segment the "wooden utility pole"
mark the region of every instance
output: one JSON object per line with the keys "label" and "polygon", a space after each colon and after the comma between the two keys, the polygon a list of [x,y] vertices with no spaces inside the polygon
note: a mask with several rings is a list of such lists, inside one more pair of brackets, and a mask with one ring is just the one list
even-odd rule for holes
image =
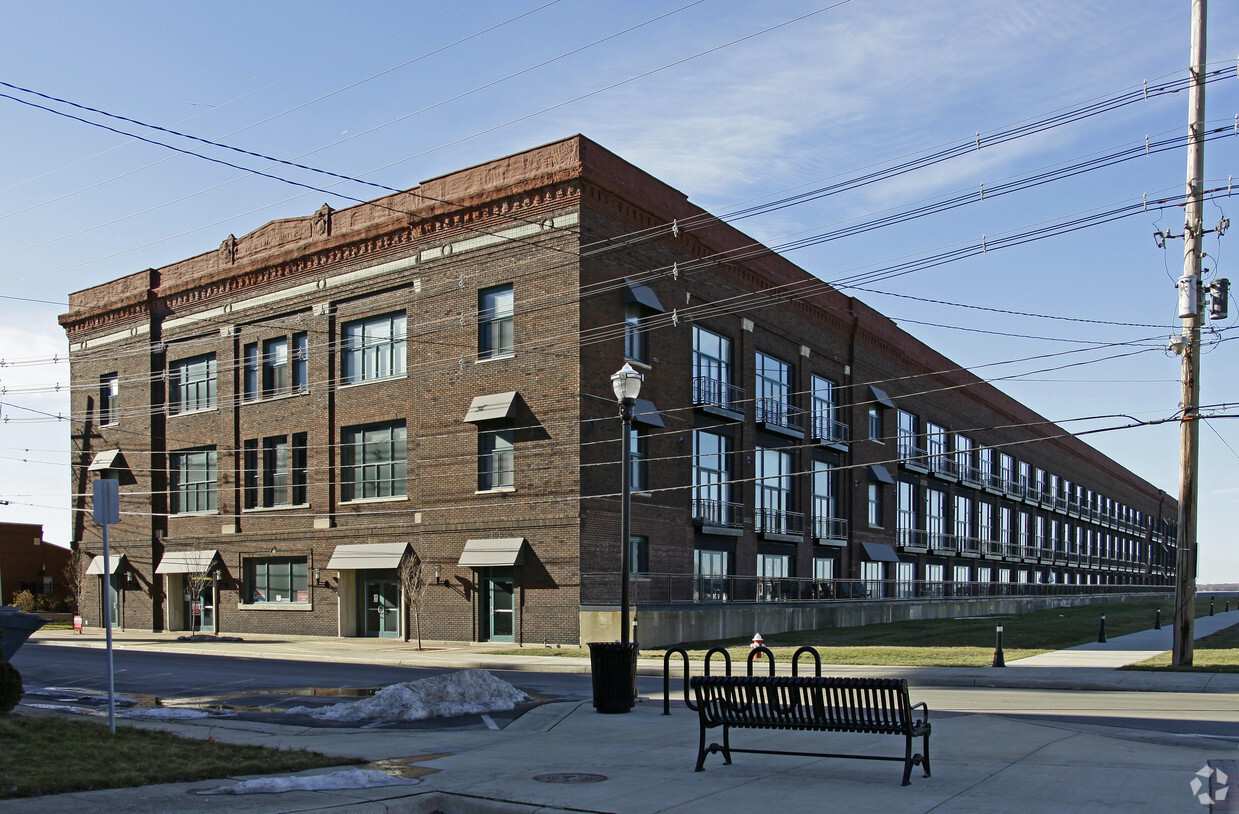
{"label": "wooden utility pole", "polygon": [[1197,522],[1199,427],[1201,308],[1201,267],[1202,263],[1206,46],[1206,0],[1192,0],[1189,106],[1189,137],[1187,155],[1186,201],[1184,234],[1185,248],[1183,274],[1179,281],[1180,304],[1189,303],[1190,307],[1180,309],[1183,337],[1188,341],[1182,356],[1180,445],[1180,483],[1177,522],[1177,558],[1172,663],[1176,666],[1189,666],[1193,664],[1197,553]]}

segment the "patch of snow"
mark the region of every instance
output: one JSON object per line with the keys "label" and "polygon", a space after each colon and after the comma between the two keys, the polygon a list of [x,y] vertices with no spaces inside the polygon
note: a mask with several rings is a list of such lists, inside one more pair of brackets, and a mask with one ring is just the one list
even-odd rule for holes
{"label": "patch of snow", "polygon": [[258,778],[208,790],[199,791],[198,794],[271,794],[291,791],[357,789],[401,785],[414,785],[422,782],[417,779],[400,778],[377,770],[352,769],[320,775]]}
{"label": "patch of snow", "polygon": [[387,686],[371,697],[324,707],[294,707],[285,712],[295,714],[304,714],[322,720],[350,721],[371,720],[394,721],[413,721],[436,717],[448,717],[511,710],[518,704],[531,700],[525,693],[484,670],[463,670],[416,681]]}

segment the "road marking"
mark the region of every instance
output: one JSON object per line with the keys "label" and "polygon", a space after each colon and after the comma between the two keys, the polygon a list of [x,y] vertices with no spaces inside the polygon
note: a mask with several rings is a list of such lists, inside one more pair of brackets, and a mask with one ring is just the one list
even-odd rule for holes
{"label": "road marking", "polygon": [[500,728],[489,715],[483,714],[481,717],[483,721],[489,729],[495,730],[499,730]]}

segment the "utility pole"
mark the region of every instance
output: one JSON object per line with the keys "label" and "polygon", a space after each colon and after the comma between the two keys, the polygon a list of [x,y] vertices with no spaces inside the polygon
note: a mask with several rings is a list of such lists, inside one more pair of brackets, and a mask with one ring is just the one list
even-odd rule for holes
{"label": "utility pole", "polygon": [[1187,341],[1182,357],[1180,447],[1180,483],[1177,520],[1177,558],[1172,661],[1174,666],[1189,666],[1193,664],[1197,554],[1196,515],[1198,492],[1199,413],[1201,340],[1201,283],[1203,218],[1206,39],[1206,0],[1192,0],[1189,106],[1189,138],[1187,150],[1186,204],[1184,234],[1185,248],[1183,274],[1178,283],[1183,338]]}

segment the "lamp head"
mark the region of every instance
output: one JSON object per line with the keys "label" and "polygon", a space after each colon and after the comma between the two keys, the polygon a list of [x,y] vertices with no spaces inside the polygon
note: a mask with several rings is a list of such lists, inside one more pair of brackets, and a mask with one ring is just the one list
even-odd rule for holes
{"label": "lamp head", "polygon": [[644,376],[632,367],[629,363],[625,363],[623,367],[611,377],[614,393],[620,402],[630,399],[636,399],[639,394]]}

